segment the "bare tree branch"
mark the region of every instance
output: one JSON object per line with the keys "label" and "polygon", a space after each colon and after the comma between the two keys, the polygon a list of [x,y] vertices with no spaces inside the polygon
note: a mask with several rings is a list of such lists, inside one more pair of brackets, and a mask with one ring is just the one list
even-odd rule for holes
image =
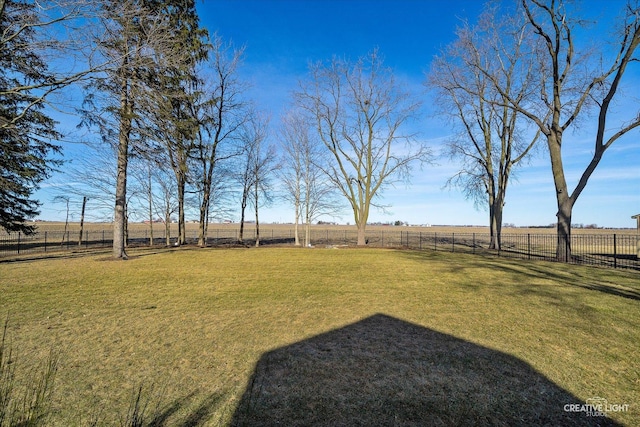
{"label": "bare tree branch", "polygon": [[330,154],[331,162],[325,166],[325,173],[346,199],[351,207],[358,230],[358,245],[366,244],[365,232],[370,209],[376,198],[384,188],[400,179],[408,179],[410,168],[413,163],[429,161],[431,153],[424,145],[415,143],[414,135],[403,134],[401,129],[415,114],[420,104],[404,91],[396,81],[391,70],[385,67],[379,53],[375,50],[368,55],[355,62],[336,59],[325,65],[320,63],[311,66],[309,80],[302,84],[296,96],[297,103],[315,124],[318,136]]}

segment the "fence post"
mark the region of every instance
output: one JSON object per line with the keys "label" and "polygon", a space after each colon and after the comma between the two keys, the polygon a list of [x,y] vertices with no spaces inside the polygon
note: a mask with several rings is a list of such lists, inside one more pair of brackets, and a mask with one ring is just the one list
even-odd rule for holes
{"label": "fence post", "polygon": [[22,232],[18,232],[17,249],[17,254],[19,255],[20,253],[21,233]]}
{"label": "fence post", "polygon": [[102,247],[106,246],[105,237],[105,232],[106,231],[102,230]]}
{"label": "fence post", "polygon": [[529,232],[527,235],[527,248],[528,260],[532,259],[531,258],[531,236]]}
{"label": "fence post", "polygon": [[434,232],[434,250],[437,251],[437,232]]}
{"label": "fence post", "polygon": [[617,236],[614,232],[613,236],[613,240],[614,258],[614,269],[617,268]]}
{"label": "fence post", "polygon": [[455,233],[452,233],[452,252],[455,252]]}
{"label": "fence post", "polygon": [[476,244],[475,231],[473,234],[473,244],[472,242],[473,252],[475,255],[476,251]]}
{"label": "fence post", "polygon": [[419,235],[419,249],[422,250],[422,233],[420,230]]}
{"label": "fence post", "polygon": [[69,242],[70,233],[71,232],[67,231],[66,236],[67,240],[66,244],[67,248],[67,250],[69,250],[69,246],[70,240]]}
{"label": "fence post", "polygon": [[47,231],[45,231],[44,234],[44,252],[47,252]]}
{"label": "fence post", "polygon": [[384,230],[382,230],[381,233],[381,246],[384,247]]}

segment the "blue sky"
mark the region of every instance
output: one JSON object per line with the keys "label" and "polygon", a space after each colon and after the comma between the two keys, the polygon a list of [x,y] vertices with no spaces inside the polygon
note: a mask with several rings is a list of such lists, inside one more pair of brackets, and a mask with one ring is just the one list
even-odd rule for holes
{"label": "blue sky", "polygon": [[[279,115],[286,107],[298,81],[305,78],[309,61],[327,60],[336,55],[355,59],[377,47],[400,79],[424,99],[424,109],[420,121],[415,125],[422,138],[437,152],[451,131],[442,120],[430,114],[436,100],[424,89],[425,72],[440,49],[455,40],[455,28],[464,18],[474,23],[482,7],[482,1],[395,0],[211,0],[197,3],[202,25],[226,40],[247,48],[241,76],[252,84],[248,94],[260,108],[269,111],[275,126],[279,121]],[[575,207],[573,222],[611,227],[632,227],[636,224],[629,217],[640,212],[640,133],[636,132],[615,143],[607,153]],[[435,165],[416,171],[410,185],[386,189],[382,203],[391,206],[386,213],[372,211],[370,222],[402,220],[414,224],[484,225],[488,223],[488,212],[478,209],[457,190],[442,189],[447,179],[457,171],[456,162],[440,157]],[[553,183],[547,154],[541,149],[527,165],[518,170],[508,192],[503,222],[519,225],[547,225],[555,222],[556,208]],[[565,137],[565,164],[571,189],[590,156],[593,126],[587,119],[579,132],[566,132]],[[263,222],[289,222],[293,220],[291,208],[279,203],[261,212]],[[602,1],[585,2],[600,22],[606,23],[621,2]],[[59,208],[51,205],[47,195],[41,218],[54,220]],[[629,75],[628,93],[636,93],[640,74],[636,71]],[[619,111],[639,103],[630,97],[620,101]],[[593,31],[587,37],[606,40],[607,33]],[[340,222],[354,222],[346,210]]]}

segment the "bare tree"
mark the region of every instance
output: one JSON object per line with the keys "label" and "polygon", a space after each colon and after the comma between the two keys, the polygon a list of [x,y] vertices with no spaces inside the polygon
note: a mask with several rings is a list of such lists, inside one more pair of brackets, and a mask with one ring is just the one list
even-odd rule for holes
{"label": "bare tree", "polygon": [[[153,155],[149,156],[133,158],[133,163],[130,167],[130,180],[127,182],[129,195],[133,184],[136,199],[140,206],[143,213],[141,217],[145,219],[148,223],[149,231],[149,244],[151,247],[154,243],[154,217],[156,210],[157,200],[155,180],[157,164]],[[128,209],[132,206],[128,203]]]}
{"label": "bare tree", "polygon": [[[117,147],[108,144],[86,143],[81,153],[76,154],[75,158],[68,162],[62,170],[61,179],[54,183],[56,193],[62,196],[76,196],[76,200],[83,200],[86,196],[87,204],[85,217],[94,220],[112,222],[114,213],[113,208],[113,202],[116,188],[117,172],[113,167],[117,157]],[[143,167],[144,159],[134,156],[128,162],[133,170],[127,181],[127,190],[124,208],[125,221],[123,231],[125,249],[128,244],[128,219],[133,218],[145,218],[146,213],[145,204],[145,174],[138,171]],[[77,208],[81,209],[78,201]]]}
{"label": "bare tree", "polygon": [[257,140],[257,146],[254,154],[253,165],[253,191],[252,202],[254,207],[256,231],[255,235],[256,237],[255,246],[258,247],[260,243],[259,213],[259,209],[261,205],[269,204],[271,200],[271,176],[277,166],[275,164],[276,158],[276,151],[274,146],[265,146],[265,139]]}
{"label": "bare tree", "polygon": [[[575,30],[586,22],[573,14],[570,2],[560,0],[522,0],[527,22],[536,38],[544,45],[537,58],[538,93],[524,102],[513,96],[494,77],[487,75],[511,107],[531,120],[545,137],[547,142],[556,194],[557,208],[558,260],[571,260],[571,222],[573,207],[602,158],[605,152],[616,141],[640,125],[640,114],[636,111],[631,112],[623,123],[614,127],[608,122],[610,110],[628,66],[637,59],[633,56],[640,41],[640,9],[630,4],[623,10],[624,18],[617,22],[617,44],[594,55],[591,46],[582,50],[576,45]],[[569,192],[563,162],[565,157],[562,150],[565,131],[576,128],[580,118],[588,114],[593,107],[598,114],[592,158],[584,169],[574,189]]]}
{"label": "bare tree", "polygon": [[285,188],[285,199],[289,200],[294,206],[294,242],[296,246],[300,246],[299,231],[299,224],[302,213],[303,181],[303,175],[304,161],[301,146],[308,142],[308,131],[307,124],[302,117],[294,112],[290,112],[283,116],[282,121],[280,134],[283,160],[281,161],[282,167],[280,171],[280,176]]}
{"label": "bare tree", "polygon": [[172,215],[178,211],[178,204],[175,178],[171,176],[171,172],[165,166],[168,162],[166,158],[167,153],[162,152],[153,157],[151,175],[151,180],[155,185],[153,191],[154,205],[154,213],[163,221],[165,229],[165,245],[170,247]]}
{"label": "bare tree", "polygon": [[195,163],[198,170],[197,185],[201,195],[200,200],[199,232],[198,246],[206,246],[206,235],[209,213],[214,193],[215,179],[215,173],[220,167],[219,163],[237,154],[235,148],[231,146],[235,134],[244,121],[246,116],[244,109],[245,105],[241,98],[244,88],[237,78],[237,72],[243,53],[243,49],[235,50],[229,45],[225,44],[220,37],[214,36],[212,43],[210,61],[206,64],[202,94],[202,99],[195,102],[193,114],[200,124],[194,152]]}
{"label": "bare tree", "polygon": [[[235,158],[240,155],[238,151],[234,151],[228,155],[221,155],[218,159],[211,178],[209,193],[210,202],[205,213],[205,221],[203,233],[205,243],[208,232],[208,225],[215,220],[223,220],[233,216],[236,211],[234,202],[237,188],[236,171],[237,162],[234,162]],[[204,200],[203,181],[200,179],[202,170],[196,166],[192,169],[193,177],[193,184],[195,192],[195,198],[194,205],[202,207]],[[195,158],[194,163],[199,161]]]}
{"label": "bare tree", "polygon": [[260,239],[259,230],[259,206],[270,201],[271,175],[276,168],[276,154],[273,146],[267,146],[268,126],[268,118],[254,111],[240,129],[239,136],[243,149],[240,159],[240,173],[238,178],[242,187],[241,202],[241,216],[239,241],[243,242],[245,215],[247,206],[251,205],[254,209],[256,229],[256,240],[255,245],[259,246]]}
{"label": "bare tree", "polygon": [[[89,207],[87,217],[93,220],[107,221],[111,222],[113,218],[113,203],[115,192],[116,172],[113,168],[117,154],[113,145],[87,143],[79,153],[62,168],[61,179],[54,182],[56,193],[64,197],[73,195],[78,200],[82,200],[85,196],[89,201]],[[135,193],[131,191],[127,194],[129,198]]]}
{"label": "bare tree", "polygon": [[331,156],[331,162],[326,165],[325,173],[351,206],[358,232],[358,245],[366,245],[366,227],[371,207],[384,188],[402,178],[409,178],[411,163],[429,160],[430,154],[426,147],[416,143],[413,135],[402,133],[402,126],[415,116],[420,104],[396,82],[392,71],[384,66],[383,61],[378,52],[374,51],[355,62],[336,59],[327,64],[319,63],[311,66],[309,80],[304,82],[296,95],[299,106],[309,114],[319,137]]}
{"label": "bare tree", "polygon": [[[240,202],[240,224],[238,238],[239,243],[244,243],[244,231],[247,205],[250,203],[251,190],[253,187],[253,177],[251,163],[250,161],[253,156],[253,146],[244,144],[242,153],[239,158],[238,163],[238,171],[235,177],[241,187]],[[247,138],[250,137],[243,132],[242,138]],[[248,142],[247,140],[242,142]]]}
{"label": "bare tree", "polygon": [[[153,124],[154,133],[153,138],[161,144],[165,150],[167,163],[174,175],[178,206],[178,229],[177,244],[182,245],[186,243],[186,229],[185,222],[187,185],[189,180],[190,161],[194,153],[196,133],[198,132],[198,127],[193,118],[184,108],[188,105],[187,96],[173,95],[159,95],[165,98],[157,101],[156,107],[149,116]],[[167,117],[175,117],[176,122],[169,121]]]}
{"label": "bare tree", "polygon": [[312,137],[313,125],[301,115],[299,111],[292,110],[283,116],[280,134],[283,158],[281,163],[280,176],[285,188],[285,198],[293,204],[295,216],[294,229],[294,239],[296,245],[300,245],[299,230],[299,222],[303,220],[305,232],[304,246],[310,246],[310,224],[321,215],[337,215],[340,210],[340,204],[336,197],[335,187],[328,180],[323,171],[325,157],[317,140]]}
{"label": "bare tree", "polygon": [[66,208],[65,223],[61,240],[61,246],[63,246],[66,235],[68,231],[69,217],[70,206],[71,198],[66,195],[57,195],[51,200],[55,203],[60,202],[65,204]]}
{"label": "bare tree", "polygon": [[[458,39],[444,50],[433,62],[427,85],[435,90],[438,102],[437,107],[442,115],[449,118],[458,132],[448,143],[450,157],[462,160],[461,169],[447,183],[459,187],[469,197],[475,200],[477,206],[488,205],[490,230],[490,249],[500,249],[502,220],[508,185],[513,171],[531,151],[539,137],[539,133],[526,132],[526,118],[508,105],[509,98],[521,102],[527,99],[535,83],[534,69],[535,57],[531,53],[535,48],[531,37],[525,37],[527,29],[518,13],[506,13],[496,3],[491,3],[482,14],[476,27],[466,23],[457,31]],[[492,82],[498,82],[503,89],[502,94],[493,87]]]}

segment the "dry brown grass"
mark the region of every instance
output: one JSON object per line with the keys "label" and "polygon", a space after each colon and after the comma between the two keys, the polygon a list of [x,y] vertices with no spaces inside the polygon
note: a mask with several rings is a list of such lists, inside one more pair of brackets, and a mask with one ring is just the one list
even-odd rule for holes
{"label": "dry brown grass", "polygon": [[51,426],[85,425],[97,417],[103,425],[118,425],[141,383],[150,408],[149,418],[170,425],[274,424],[277,419],[284,425],[375,425],[468,424],[487,425],[587,423],[595,419],[562,411],[565,403],[581,403],[598,395],[611,403],[630,404],[629,411],[608,414],[617,421],[631,426],[640,423],[640,372],[637,365],[640,336],[640,287],[637,274],[565,265],[490,259],[460,254],[381,250],[265,248],[222,250],[217,249],[137,250],[129,261],[119,262],[102,255],[0,263],[0,317],[9,314],[13,342],[24,367],[44,359],[52,347],[60,350],[60,356]]}

